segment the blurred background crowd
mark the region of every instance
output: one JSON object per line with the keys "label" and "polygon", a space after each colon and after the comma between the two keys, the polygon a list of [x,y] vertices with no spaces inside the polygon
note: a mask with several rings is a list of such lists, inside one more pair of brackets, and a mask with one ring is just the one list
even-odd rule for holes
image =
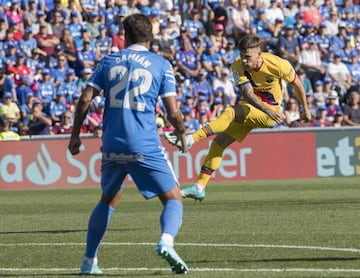
{"label": "blurred background crowd", "polygon": [[[282,105],[286,120],[281,128],[310,126],[317,127],[360,126],[359,94],[360,90],[360,6],[357,0],[178,0],[117,0],[23,0],[0,0],[0,103],[1,131],[30,135],[71,134],[74,111],[78,100],[98,62],[106,55],[124,49],[124,34],[121,21],[129,14],[140,13],[147,15],[153,24],[153,39],[150,50],[169,60],[173,64],[177,85],[178,104],[184,115],[185,126],[190,133],[220,114],[227,105],[234,105],[239,98],[238,88],[234,85],[230,65],[239,54],[236,44],[245,33],[256,33],[266,42],[263,49],[289,60],[303,81],[313,119],[311,123],[305,124],[300,121],[301,107],[295,98],[291,86],[283,85],[284,101]],[[91,133],[101,137],[104,102],[103,96],[94,99],[82,129],[82,133]],[[166,119],[160,100],[156,115],[159,132],[173,129]]]}

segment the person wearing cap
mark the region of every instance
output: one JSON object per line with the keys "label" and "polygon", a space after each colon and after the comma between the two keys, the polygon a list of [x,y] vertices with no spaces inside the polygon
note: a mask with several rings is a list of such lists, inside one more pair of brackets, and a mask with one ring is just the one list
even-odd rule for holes
{"label": "person wearing cap", "polygon": [[180,6],[176,4],[175,4],[169,12],[168,18],[168,22],[170,22],[170,18],[172,19],[171,21],[174,21],[175,24],[174,25],[179,29],[182,24],[182,17],[180,13]]}
{"label": "person wearing cap", "polygon": [[350,58],[354,53],[356,56],[357,50],[354,46],[353,48],[353,37],[349,35],[343,39],[343,43],[344,45],[340,52],[342,59],[342,60],[347,66],[350,62]]}
{"label": "person wearing cap", "polygon": [[89,32],[91,38],[97,38],[99,35],[99,27],[101,24],[100,20],[99,19],[99,12],[95,11],[93,11],[90,13],[90,17],[88,21],[85,26],[86,26]]}
{"label": "person wearing cap", "polygon": [[7,42],[5,45],[6,49],[7,47],[6,52],[5,59],[6,59],[5,63],[8,65],[13,65],[16,63],[17,55],[18,57],[17,53],[21,53],[22,54],[21,52],[18,52],[18,44],[15,42]]}
{"label": "person wearing cap", "polygon": [[33,35],[32,31],[33,31],[31,26],[27,26],[24,31],[24,36],[18,41],[19,49],[27,58],[31,58],[34,50],[37,49],[37,42]]}
{"label": "person wearing cap", "polygon": [[99,60],[96,54],[95,49],[95,44],[93,40],[91,40],[85,39],[82,44],[83,44],[83,48],[79,51],[77,53],[77,61],[75,71],[78,76],[84,68],[89,68],[94,69],[96,65]]}
{"label": "person wearing cap", "polygon": [[168,25],[166,29],[166,33],[174,42],[180,35],[180,25],[177,24],[177,20],[175,16],[170,16],[172,15],[168,16],[167,21]]}
{"label": "person wearing cap", "polygon": [[106,25],[102,24],[101,23],[98,27],[99,32],[99,36],[95,39],[95,43],[97,55],[99,59],[100,59],[111,53],[111,49],[113,41],[112,42],[112,38],[107,35],[107,29]]}
{"label": "person wearing cap", "polygon": [[341,100],[345,96],[351,85],[351,79],[352,81],[351,75],[348,68],[345,63],[342,62],[340,53],[336,52],[333,56],[333,61],[332,61],[328,64],[328,68],[327,70],[329,77],[333,80],[334,84],[340,88],[340,94],[339,96]]}
{"label": "person wearing cap", "polygon": [[70,30],[68,31],[70,32],[72,37],[74,40],[80,37],[81,35],[81,30],[83,27],[83,26],[79,18],[81,17],[81,14],[77,11],[73,10],[75,11],[71,11],[70,16],[70,21],[68,25],[65,27]]}
{"label": "person wearing cap", "polygon": [[205,96],[208,103],[211,104],[213,101],[213,90],[211,84],[208,80],[207,78],[208,72],[205,68],[201,68],[198,73],[197,77],[194,80],[192,84],[192,91],[193,95],[196,99],[199,98],[201,91],[201,95]]}
{"label": "person wearing cap", "polygon": [[41,78],[38,82],[38,94],[39,98],[43,101],[45,105],[51,102],[55,96],[56,92],[56,88],[54,82],[52,82],[50,72],[51,71],[47,68],[43,68],[41,72]]}
{"label": "person wearing cap", "polygon": [[344,108],[344,124],[347,126],[360,126],[360,96],[358,92],[356,91],[351,91],[347,99],[347,101]]}
{"label": "person wearing cap", "polygon": [[190,133],[194,132],[198,129],[200,128],[198,120],[194,117],[193,118],[192,108],[188,106],[183,106],[182,110],[181,111],[183,115],[184,119],[184,124],[186,131],[186,133]]}
{"label": "person wearing cap", "polygon": [[174,61],[175,49],[175,43],[173,39],[168,35],[167,30],[168,25],[165,21],[160,24],[160,31],[154,38],[153,43],[155,43],[159,46],[158,49],[158,54],[162,56],[172,62]]}
{"label": "person wearing cap", "polygon": [[249,28],[250,30],[250,34],[256,34],[259,36],[268,43],[270,43],[271,39],[272,39],[275,28],[274,24],[271,23],[266,17],[266,11],[264,8],[260,7],[257,10],[257,15],[255,19],[252,22]]}
{"label": "person wearing cap", "polygon": [[10,130],[9,126],[9,122],[8,118],[4,115],[0,115],[0,142],[3,141],[20,141],[21,139],[18,133],[14,132],[15,131]]}
{"label": "person wearing cap", "polygon": [[211,81],[215,78],[220,77],[220,72],[221,70],[224,66],[222,60],[221,54],[215,50],[215,44],[211,41],[206,42],[206,46],[205,50],[202,54],[200,60],[202,66],[208,73],[207,78],[210,82]]}
{"label": "person wearing cap", "polygon": [[314,101],[317,106],[318,107],[322,106],[326,106],[328,94],[324,90],[324,85],[323,81],[319,80],[318,79],[315,83],[313,95]]}
{"label": "person wearing cap", "polygon": [[50,23],[46,21],[46,12],[43,10],[39,9],[36,13],[36,21],[32,22],[32,26],[33,32],[35,35],[39,33],[40,33],[41,26],[42,24],[44,28],[47,28],[47,34],[52,34],[52,30],[51,25]]}
{"label": "person wearing cap", "polygon": [[338,99],[338,95],[337,91],[333,90],[328,94],[327,98],[326,109],[327,107],[327,112],[326,116],[329,121],[334,122],[335,118],[335,115],[338,113],[343,113],[341,105],[339,105]]}
{"label": "person wearing cap", "polygon": [[[277,125],[281,125],[285,119],[282,109],[283,95],[281,79],[292,85],[295,94],[303,109],[302,117],[305,122],[311,121],[311,115],[306,102],[306,95],[301,80],[298,78],[294,69],[288,61],[271,53],[262,51],[262,45],[263,41],[259,36],[250,34],[243,37],[238,43],[241,55],[231,66],[234,82],[239,88],[241,95],[240,101],[233,107],[229,105],[217,119],[212,121],[206,126],[198,130],[194,133],[186,136],[186,142],[189,148],[194,144],[203,140],[213,135],[217,135],[211,144],[210,149],[201,169],[200,173],[195,183],[191,186],[186,188],[181,191],[184,198],[191,198],[202,201],[205,197],[205,188],[214,172],[220,166],[224,150],[235,141],[242,142],[249,132],[255,128],[269,128]],[[178,147],[176,138],[170,134],[165,133],[165,137],[168,142]]]}
{"label": "person wearing cap", "polygon": [[234,88],[233,83],[230,78],[230,71],[228,68],[224,67],[225,68],[222,68],[220,73],[220,77],[214,79],[212,85],[216,92],[217,88],[222,87],[224,90],[225,103],[225,106],[231,105],[231,106],[235,105],[237,97]]}
{"label": "person wearing cap", "polygon": [[66,106],[65,95],[65,91],[60,88],[56,91],[55,95],[55,99],[51,100],[51,101],[46,108],[47,111],[49,111],[50,118],[52,121],[52,125],[54,125],[60,122],[61,120],[61,115],[67,110]]}
{"label": "person wearing cap", "polygon": [[79,89],[78,88],[77,82],[75,74],[75,70],[71,68],[69,68],[66,70],[66,74],[65,79],[60,85],[58,90],[65,92],[66,92],[64,100],[65,100],[67,104],[71,103],[72,97],[72,95],[76,93],[80,93]]}
{"label": "person wearing cap", "polygon": [[329,127],[333,126],[333,122],[328,119],[326,115],[327,115],[327,110],[326,106],[320,106],[317,111],[317,117],[312,121],[312,125],[315,127],[319,127],[321,128],[325,127]]}
{"label": "person wearing cap", "polygon": [[228,40],[228,42],[224,50],[226,51],[221,51],[222,59],[224,66],[230,68],[231,65],[239,55],[240,53],[239,49],[236,47],[236,43],[234,38],[233,37],[229,37]]}
{"label": "person wearing cap", "polygon": [[95,38],[92,37],[86,25],[83,25],[81,29],[81,33],[80,37],[76,37],[74,40],[75,47],[77,52],[78,52],[84,49],[84,42],[90,42],[90,49],[94,51],[96,50],[96,47]]}
{"label": "person wearing cap", "polygon": [[17,127],[17,124],[20,118],[20,111],[18,106],[13,100],[13,94],[10,92],[4,92],[3,97],[3,103],[0,107],[0,115],[2,115],[6,116],[9,122],[9,128],[12,129],[12,127]]}
{"label": "person wearing cap", "polygon": [[197,37],[198,35],[198,31],[200,28],[204,28],[204,25],[200,19],[201,17],[201,13],[195,8],[193,8],[188,18],[185,19],[183,24],[187,29],[189,32],[189,34],[192,39]]}
{"label": "person wearing cap", "polygon": [[330,49],[332,38],[327,34],[326,33],[327,28],[325,20],[319,24],[318,33],[314,36],[316,37],[317,45],[321,55],[321,59],[324,61],[325,61],[329,58],[330,54]]}
{"label": "person wearing cap", "polygon": [[333,6],[333,4],[332,0],[324,0],[324,1],[319,7],[320,13],[322,17],[324,20],[330,18],[330,12]]}
{"label": "person wearing cap", "polygon": [[298,39],[295,37],[294,32],[294,26],[289,24],[285,26],[285,31],[283,35],[280,35],[278,49],[279,47],[279,53],[282,58],[289,60],[289,61],[293,66],[295,69],[299,66],[298,65],[300,54],[300,47]]}
{"label": "person wearing cap", "polygon": [[349,56],[350,62],[347,66],[351,76],[351,84],[350,91],[356,90],[354,91],[360,90],[360,70],[359,55],[355,52],[354,52]]}
{"label": "person wearing cap", "polygon": [[321,55],[319,49],[317,48],[317,44],[315,36],[314,37],[313,35],[306,38],[306,43],[300,53],[299,62],[300,66],[304,69],[308,78],[310,79],[312,86],[314,86],[316,80],[318,80],[323,79],[325,72],[325,67],[323,66],[323,62],[321,59]]}
{"label": "person wearing cap", "polygon": [[30,116],[33,103],[34,99],[35,100],[33,92],[28,92],[26,95],[25,103],[24,104],[20,106],[20,112],[21,118],[20,116],[19,130],[21,130],[21,126],[26,125],[24,126],[28,126],[30,120]]}
{"label": "person wearing cap", "polygon": [[224,31],[225,29],[223,24],[217,23],[214,28],[215,29],[215,33],[209,35],[210,41],[212,41],[215,47],[215,51],[218,52],[219,52],[226,47],[228,41]]}
{"label": "person wearing cap", "polygon": [[109,26],[115,24],[116,22],[116,16],[119,12],[120,8],[117,6],[115,6],[115,1],[111,0],[105,0],[105,2],[104,6],[101,6],[99,12],[101,17],[101,21],[106,25],[104,26]]}
{"label": "person wearing cap", "polygon": [[32,92],[31,88],[32,82],[28,76],[21,76],[19,80],[19,81],[18,85],[16,89],[17,103],[19,106],[20,107],[24,104],[26,103],[26,96],[27,94]]}
{"label": "person wearing cap", "polygon": [[192,114],[193,118],[198,119],[199,119],[200,115],[200,111],[204,111],[208,121],[210,121],[212,118],[212,113],[210,109],[210,106],[208,101],[208,97],[204,94],[198,94],[196,98],[196,103],[192,110]]}
{"label": "person wearing cap", "polygon": [[77,78],[76,83],[78,90],[81,93],[86,87],[88,83],[88,81],[91,76],[92,72],[93,72],[91,68],[85,68],[81,71],[81,75]]}

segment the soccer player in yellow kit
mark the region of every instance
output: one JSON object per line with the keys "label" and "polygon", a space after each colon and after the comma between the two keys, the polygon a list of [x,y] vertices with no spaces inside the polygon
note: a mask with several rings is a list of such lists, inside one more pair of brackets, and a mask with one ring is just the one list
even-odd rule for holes
{"label": "soccer player in yellow kit", "polygon": [[[235,141],[241,142],[253,128],[270,128],[276,124],[281,124],[285,118],[281,110],[282,96],[282,92],[281,79],[292,85],[296,96],[302,105],[303,109],[303,120],[307,122],[311,120],[311,116],[306,101],[306,95],[301,81],[297,76],[293,67],[288,61],[273,54],[261,51],[261,39],[255,35],[245,35],[239,42],[240,56],[232,63],[231,68],[236,85],[239,86],[241,97],[240,101],[233,107],[227,107],[220,116],[192,134],[187,135],[186,139],[188,147],[212,135],[217,134],[210,147],[209,152],[203,164],[197,180],[195,184],[182,190],[182,196],[202,201],[205,197],[205,188],[210,179],[212,174],[221,164],[223,151],[231,144]],[[177,141],[177,137],[168,133],[164,136],[170,143],[177,146],[181,146],[180,142]]]}

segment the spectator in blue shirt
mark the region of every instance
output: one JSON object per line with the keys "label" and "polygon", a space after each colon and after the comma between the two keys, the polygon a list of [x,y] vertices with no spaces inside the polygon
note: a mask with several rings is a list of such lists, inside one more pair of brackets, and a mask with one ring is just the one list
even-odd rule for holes
{"label": "spectator in blue shirt", "polygon": [[83,42],[84,47],[83,50],[77,52],[76,71],[77,74],[79,75],[84,68],[89,68],[94,69],[96,64],[98,61],[97,55],[96,55],[95,51],[91,50],[91,43],[88,39]]}
{"label": "spectator in blue shirt", "polygon": [[67,29],[69,29],[72,37],[75,39],[81,36],[81,32],[82,26],[80,22],[79,21],[78,14],[76,11],[72,11],[70,17],[70,22],[67,26]]}
{"label": "spectator in blue shirt", "polygon": [[205,97],[207,102],[211,104],[213,100],[213,90],[211,85],[207,79],[208,72],[205,68],[201,68],[197,77],[194,81],[192,90],[194,97],[199,98],[200,92]]}
{"label": "spectator in blue shirt", "polygon": [[108,36],[107,35],[107,30],[106,26],[102,24],[102,25],[99,26],[99,35],[96,39],[95,43],[98,54],[99,59],[100,59],[107,55],[111,53],[112,42],[112,38]]}
{"label": "spectator in blue shirt", "polygon": [[37,42],[35,38],[33,38],[32,28],[29,26],[25,28],[25,33],[23,38],[19,40],[18,45],[19,43],[19,50],[23,52],[26,56],[27,57],[32,57],[33,50],[34,51],[37,47]]}
{"label": "spectator in blue shirt", "polygon": [[204,26],[202,22],[200,20],[201,15],[199,11],[198,10],[194,8],[191,12],[191,17],[187,18],[184,22],[184,26],[189,30],[191,38],[194,38],[198,36],[198,31],[200,28],[204,28]]}
{"label": "spectator in blue shirt", "polygon": [[211,81],[212,80],[217,77],[220,77],[220,72],[223,67],[222,58],[220,54],[220,53],[215,51],[215,46],[213,42],[209,41],[206,47],[206,50],[202,53],[201,58],[201,63],[202,67],[206,69],[208,73],[207,79]]}
{"label": "spectator in blue shirt", "polygon": [[181,45],[180,49],[176,51],[175,56],[175,61],[179,72],[187,79],[192,79],[196,77],[200,68],[201,65],[196,52],[192,47],[189,38],[185,37],[182,37]]}
{"label": "spectator in blue shirt", "polygon": [[29,78],[26,76],[20,76],[19,82],[17,87],[16,90],[16,94],[19,107],[20,107],[25,104],[26,104],[26,97],[28,93],[32,93],[32,91],[30,87],[31,84]]}
{"label": "spectator in blue shirt", "polygon": [[66,104],[64,99],[65,95],[65,92],[61,90],[58,90],[55,95],[55,99],[51,101],[48,105],[49,106],[47,110],[49,111],[50,117],[52,121],[52,125],[56,125],[55,124],[60,122],[61,120],[61,116],[66,110]]}
{"label": "spectator in blue shirt", "polygon": [[60,84],[59,89],[59,91],[63,91],[65,94],[65,99],[67,103],[71,103],[72,99],[72,95],[76,93],[79,93],[78,87],[76,81],[75,73],[74,69],[70,68],[68,68],[66,72],[66,76],[64,81]]}
{"label": "spectator in blue shirt", "polygon": [[353,91],[358,91],[360,88],[360,61],[356,52],[353,52],[350,56],[350,62],[347,66],[349,70],[351,77],[351,86],[349,90],[350,92]]}
{"label": "spectator in blue shirt", "polygon": [[42,78],[38,83],[38,95],[42,100],[44,104],[45,107],[46,105],[46,104],[50,102],[54,99],[56,92],[56,88],[54,84],[51,80],[50,74],[50,70],[48,68],[44,68],[42,71]]}

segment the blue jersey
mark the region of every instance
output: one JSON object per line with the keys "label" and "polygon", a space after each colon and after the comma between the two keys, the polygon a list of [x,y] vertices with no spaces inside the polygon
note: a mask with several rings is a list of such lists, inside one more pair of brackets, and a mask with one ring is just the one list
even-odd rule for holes
{"label": "blue jersey", "polygon": [[[104,89],[105,104],[105,108],[103,124],[103,142],[102,151],[107,152],[136,153],[149,153],[158,152],[161,146],[160,137],[157,131],[156,121],[155,117],[156,105],[158,97],[176,96],[175,85],[175,80],[172,67],[169,61],[139,45],[133,45],[121,51],[110,55],[102,59],[99,65],[90,79],[88,84],[94,87],[98,90]],[[137,141],[132,139],[137,137]]]}

